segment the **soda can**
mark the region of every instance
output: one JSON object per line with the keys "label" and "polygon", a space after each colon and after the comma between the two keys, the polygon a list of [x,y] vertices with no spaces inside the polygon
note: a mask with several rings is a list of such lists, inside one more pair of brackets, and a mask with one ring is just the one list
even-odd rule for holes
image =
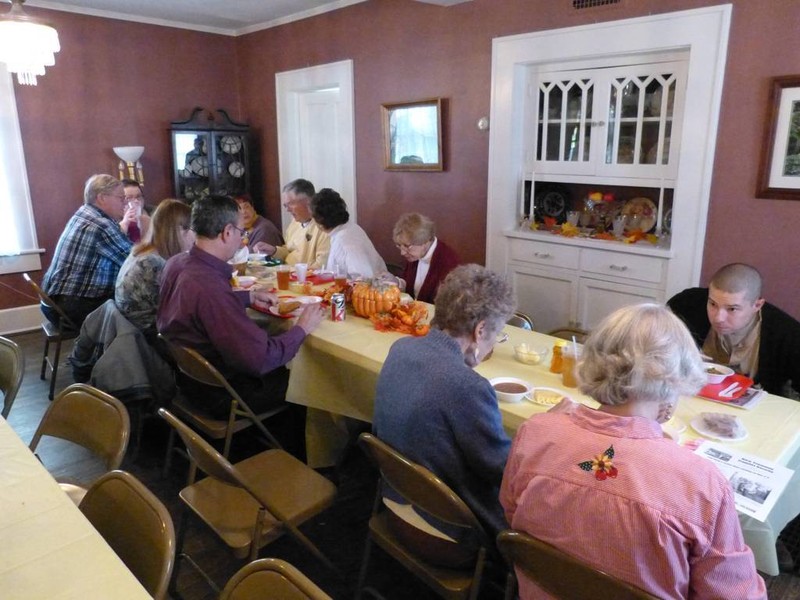
{"label": "soda can", "polygon": [[346,313],[345,304],[345,293],[334,293],[331,297],[331,320],[335,322],[340,322],[345,320]]}

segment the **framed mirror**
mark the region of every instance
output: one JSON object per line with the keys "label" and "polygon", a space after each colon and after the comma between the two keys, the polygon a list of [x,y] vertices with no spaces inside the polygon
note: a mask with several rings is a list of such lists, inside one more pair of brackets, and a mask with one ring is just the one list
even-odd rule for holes
{"label": "framed mirror", "polygon": [[443,171],[442,144],[442,98],[434,98],[414,102],[387,104],[382,104],[382,115],[384,142],[384,161],[385,169],[399,171]]}

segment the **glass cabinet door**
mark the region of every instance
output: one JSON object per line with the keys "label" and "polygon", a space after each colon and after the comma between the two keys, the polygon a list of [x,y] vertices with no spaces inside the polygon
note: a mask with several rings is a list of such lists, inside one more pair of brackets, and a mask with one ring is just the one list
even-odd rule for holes
{"label": "glass cabinet door", "polygon": [[625,70],[629,73],[615,73],[608,82],[607,127],[604,146],[603,168],[597,173],[650,177],[675,177],[674,163],[671,159],[671,144],[679,84],[683,85],[681,63],[666,63],[655,65],[647,65]]}
{"label": "glass cabinet door", "polygon": [[177,196],[191,202],[200,197],[209,193],[210,171],[209,150],[211,146],[210,141],[210,132],[188,132],[173,132],[173,150],[175,179]]}
{"label": "glass cabinet door", "polygon": [[591,172],[592,152],[592,121],[595,87],[594,78],[571,74],[567,77],[542,77],[538,84],[538,103],[536,160],[540,171],[545,172],[567,165],[571,173]]}
{"label": "glass cabinet door", "polygon": [[234,132],[214,132],[213,137],[213,161],[214,185],[215,193],[233,196],[241,195],[248,190],[247,181],[249,177],[247,155],[247,140],[245,134]]}

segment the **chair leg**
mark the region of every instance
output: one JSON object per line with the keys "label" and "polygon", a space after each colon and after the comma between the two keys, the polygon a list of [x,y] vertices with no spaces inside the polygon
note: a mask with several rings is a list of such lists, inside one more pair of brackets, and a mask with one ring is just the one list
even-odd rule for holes
{"label": "chair leg", "polygon": [[56,340],[55,347],[54,360],[51,367],[52,377],[50,385],[49,399],[52,401],[54,397],[54,393],[56,382],[59,364],[62,341],[60,337]]}
{"label": "chair leg", "polygon": [[504,600],[514,600],[516,597],[516,579],[513,568],[508,572],[506,580],[506,586]]}
{"label": "chair leg", "polygon": [[45,339],[43,354],[41,369],[40,378],[41,380],[45,380],[46,376],[46,370],[48,362],[49,348],[50,341],[46,336]]}
{"label": "chair leg", "polygon": [[477,560],[472,582],[469,598],[471,600],[476,600],[481,586],[481,581],[486,563],[486,549],[481,546]]}
{"label": "chair leg", "polygon": [[361,565],[358,578],[356,591],[355,600],[361,600],[364,590],[364,586],[370,558],[372,542],[371,541],[370,534],[368,533]]}
{"label": "chair leg", "polygon": [[175,437],[176,433],[174,428],[170,427],[170,431],[168,439],[163,471],[162,476],[165,478],[169,476],[170,468],[171,470],[172,457],[174,450],[175,441]]}

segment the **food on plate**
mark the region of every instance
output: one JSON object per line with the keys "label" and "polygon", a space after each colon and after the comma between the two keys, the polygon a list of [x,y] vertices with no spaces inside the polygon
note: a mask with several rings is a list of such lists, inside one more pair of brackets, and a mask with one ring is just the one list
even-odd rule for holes
{"label": "food on plate", "polygon": [[745,428],[737,416],[728,414],[703,412],[700,416],[702,421],[702,424],[708,432],[716,435],[722,438],[734,439],[743,437],[746,433]]}
{"label": "food on plate", "polygon": [[281,301],[278,305],[278,313],[281,315],[285,315],[295,311],[302,306],[302,302],[291,300],[286,301]]}
{"label": "food on plate", "polygon": [[715,367],[711,367],[706,369],[706,372],[710,374],[724,374],[724,371],[720,370]]}
{"label": "food on plate", "polygon": [[424,336],[429,332],[430,326],[421,322],[427,317],[428,313],[427,307],[424,303],[415,301],[408,304],[398,305],[393,308],[388,312],[384,312],[373,314],[370,318],[378,331],[393,331],[418,336]]}
{"label": "food on plate", "polygon": [[543,389],[534,389],[534,399],[537,403],[554,405],[561,401],[564,396],[556,391]]}
{"label": "food on plate", "polygon": [[493,386],[496,391],[506,393],[513,394],[517,394],[524,393],[528,390],[524,385],[514,382],[506,382],[497,383]]}

